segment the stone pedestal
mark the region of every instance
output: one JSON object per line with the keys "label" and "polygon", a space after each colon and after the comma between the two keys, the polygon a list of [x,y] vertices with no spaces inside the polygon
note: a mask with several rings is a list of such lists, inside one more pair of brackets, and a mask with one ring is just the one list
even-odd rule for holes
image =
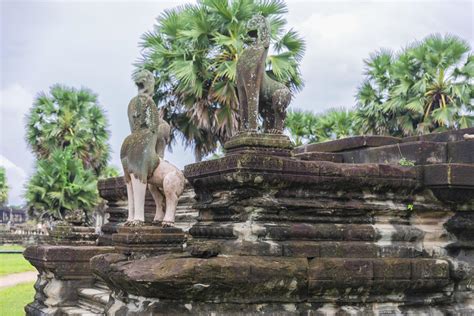
{"label": "stone pedestal", "polygon": [[252,132],[242,132],[237,135],[226,142],[224,146],[227,155],[248,153],[253,154],[263,154],[275,156],[291,156],[292,145],[288,136],[281,134],[264,134]]}
{"label": "stone pedestal", "polygon": [[117,226],[126,221],[128,214],[127,193],[125,183],[123,177],[118,177],[114,178],[111,178],[99,181],[98,186],[99,193],[102,198],[108,202],[105,210],[107,222],[100,228],[102,233],[99,237],[98,242],[99,245],[109,246],[113,244],[112,239],[112,235],[117,232]]}
{"label": "stone pedestal", "polygon": [[26,306],[25,309],[27,315],[62,315],[62,308],[73,306],[77,303],[77,290],[82,287],[88,287],[94,282],[95,278],[92,273],[90,267],[90,259],[94,256],[99,254],[110,253],[114,251],[114,247],[76,246],[39,245],[41,246],[31,246],[26,249],[24,253],[25,258],[38,270],[38,278],[34,286],[36,291],[34,301]]}
{"label": "stone pedestal", "polygon": [[76,226],[66,223],[61,223],[54,226],[54,228],[49,231],[49,238],[48,243],[52,245],[96,245],[98,236],[96,232],[94,227]]}
{"label": "stone pedestal", "polygon": [[157,226],[138,226],[136,227],[122,226],[117,227],[117,233],[112,236],[113,242],[117,251],[134,258],[154,255],[166,253],[178,253],[183,251],[183,245],[186,239],[184,233],[181,229],[173,227],[165,228]]}

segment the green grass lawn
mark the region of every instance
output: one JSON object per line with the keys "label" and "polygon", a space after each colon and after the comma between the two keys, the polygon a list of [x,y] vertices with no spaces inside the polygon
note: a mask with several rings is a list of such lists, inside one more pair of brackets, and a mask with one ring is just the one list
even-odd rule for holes
{"label": "green grass lawn", "polygon": [[19,250],[23,251],[25,248],[24,246],[18,245],[0,245],[0,251],[4,251]]}
{"label": "green grass lawn", "polygon": [[22,254],[0,254],[0,276],[3,276],[9,274],[30,271],[35,271],[35,268],[24,258]]}
{"label": "green grass lawn", "polygon": [[0,315],[4,316],[8,316],[25,315],[24,308],[25,305],[33,301],[35,291],[33,286],[35,282],[31,282],[27,283],[24,283],[14,286],[0,289]]}

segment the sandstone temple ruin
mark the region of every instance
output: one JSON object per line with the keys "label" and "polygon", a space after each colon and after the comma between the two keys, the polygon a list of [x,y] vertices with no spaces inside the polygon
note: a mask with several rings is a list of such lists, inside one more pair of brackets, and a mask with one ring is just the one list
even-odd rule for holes
{"label": "sandstone temple ruin", "polygon": [[[138,315],[143,314],[180,314],[267,313],[322,315],[340,312],[348,315],[421,313],[467,315],[474,313],[472,288],[474,257],[474,141],[464,140],[463,135],[474,133],[472,129],[400,139],[391,137],[361,136],[291,149],[288,143],[261,138],[251,146],[243,139],[230,144],[225,158],[189,165],[184,170],[191,185],[179,201],[176,228],[145,226],[141,233],[120,231],[120,223],[126,220],[126,189],[122,178],[107,179],[99,183],[100,194],[108,201],[109,222],[103,226],[101,236],[71,231],[65,241],[29,247],[24,255],[39,270],[35,300],[25,308],[29,315],[80,314]],[[147,195],[146,216],[150,223],[154,213],[153,198]],[[398,164],[401,157],[414,161],[416,166],[402,166]],[[94,240],[80,242],[82,234]]]}
{"label": "sandstone temple ruin", "polygon": [[[451,315],[474,315],[474,139],[474,128],[406,138],[375,136],[360,136],[293,148],[289,138],[283,134],[283,123],[291,95],[286,87],[267,78],[264,73],[269,34],[264,17],[258,15],[248,23],[255,39],[244,51],[237,65],[237,83],[242,121],[239,133],[225,143],[225,155],[220,158],[187,165],[183,171],[189,185],[178,202],[175,227],[170,227],[165,215],[162,224],[153,222],[156,208],[151,194],[140,196],[140,203],[135,203],[135,211],[140,210],[140,217],[128,218],[126,181],[122,178],[105,179],[99,183],[100,194],[107,202],[108,222],[103,225],[99,235],[92,228],[70,225],[57,225],[48,243],[27,248],[24,255],[38,270],[35,300],[25,307],[27,315],[253,315],[398,315],[402,314]],[[163,162],[154,150],[160,124],[145,107],[129,115],[133,133],[138,120],[137,134],[145,134],[125,142],[126,166],[134,166],[145,180],[150,170],[157,170]],[[146,188],[146,181],[137,181],[137,187]],[[258,114],[263,117],[263,127],[258,126]],[[400,165],[402,161],[412,161],[411,165]]]}

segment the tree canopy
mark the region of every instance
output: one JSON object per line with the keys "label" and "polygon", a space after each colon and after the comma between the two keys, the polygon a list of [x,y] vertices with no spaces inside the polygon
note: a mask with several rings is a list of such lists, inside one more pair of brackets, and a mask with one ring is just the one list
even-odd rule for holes
{"label": "tree canopy", "polygon": [[54,85],[48,94],[42,92],[36,98],[33,106],[27,118],[26,131],[26,139],[37,159],[47,159],[57,148],[71,148],[74,155],[82,161],[86,169],[92,169],[97,176],[105,169],[110,156],[110,149],[108,143],[109,133],[107,129],[107,122],[104,112],[97,102],[97,96],[90,90],[83,88],[79,89],[58,85]]}
{"label": "tree canopy", "polygon": [[144,34],[142,44],[142,56],[137,65],[137,69],[146,68],[154,73],[156,80],[156,89],[155,100],[163,110],[165,119],[172,124],[175,136],[181,136],[186,146],[193,145],[197,160],[213,151],[238,129],[238,103],[236,89],[236,63],[247,39],[246,23],[257,12],[268,18],[271,28],[272,47],[267,59],[267,74],[273,78],[288,85],[294,93],[303,87],[299,66],[305,47],[304,42],[294,30],[285,30],[286,22],[284,18],[287,8],[282,0],[201,0],[195,5],[187,5],[166,11],[158,17],[153,30]]}
{"label": "tree canopy", "polygon": [[395,54],[388,50],[382,50],[373,54],[365,61],[366,69],[365,79],[357,91],[357,119],[363,128],[362,132],[370,134],[387,134],[395,136],[406,136],[450,129],[456,129],[474,126],[473,105],[472,100],[474,96],[473,82],[474,74],[474,58],[471,54],[469,43],[455,36],[431,35],[421,41],[410,44],[399,53]]}
{"label": "tree canopy", "polygon": [[48,158],[41,159],[37,162],[35,174],[31,178],[28,183],[25,197],[28,202],[30,215],[37,218],[44,213],[48,213],[57,219],[63,219],[68,211],[72,211],[83,210],[86,214],[93,210],[98,203],[97,178],[94,173],[90,170],[85,169],[82,163],[75,155],[72,148],[56,148]]}
{"label": "tree canopy", "polygon": [[357,135],[359,127],[354,122],[355,112],[341,108],[342,109],[332,109],[320,114],[316,114],[310,111],[295,110],[288,113],[285,125],[295,145],[298,146],[303,144],[319,142],[347,137]]}
{"label": "tree canopy", "polygon": [[4,167],[2,166],[0,166],[0,205],[3,205],[7,203],[8,201],[8,195],[9,187],[7,182],[6,171]]}
{"label": "tree canopy", "polygon": [[97,178],[111,175],[117,175],[117,170],[107,165],[110,154],[110,148],[108,144],[109,133],[107,129],[107,121],[104,112],[98,103],[96,94],[85,88],[77,89],[60,85],[56,85],[50,88],[49,94],[40,93],[35,100],[26,121],[27,141],[37,159],[35,172],[28,182],[25,196],[30,213],[34,218],[46,212],[58,219],[62,219],[70,211],[83,211],[87,214],[93,210],[99,203],[97,188]]}

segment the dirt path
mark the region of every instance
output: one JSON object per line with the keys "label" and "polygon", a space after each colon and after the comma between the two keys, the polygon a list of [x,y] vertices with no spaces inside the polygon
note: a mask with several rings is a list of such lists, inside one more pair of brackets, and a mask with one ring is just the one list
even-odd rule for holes
{"label": "dirt path", "polygon": [[35,281],[37,278],[37,272],[35,271],[28,271],[30,272],[25,272],[6,275],[0,277],[0,288],[8,287],[23,283]]}

